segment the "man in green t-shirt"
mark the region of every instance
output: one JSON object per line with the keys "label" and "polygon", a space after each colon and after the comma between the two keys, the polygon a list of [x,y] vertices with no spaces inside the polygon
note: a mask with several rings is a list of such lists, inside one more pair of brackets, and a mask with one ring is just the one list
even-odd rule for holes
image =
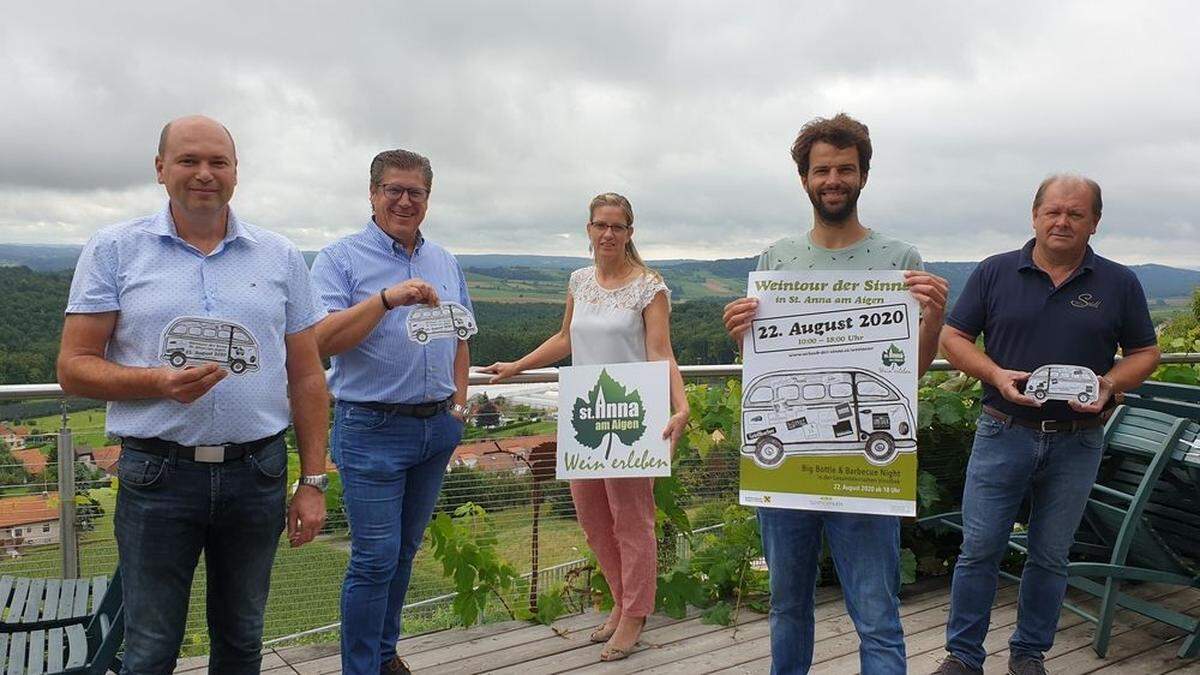
{"label": "man in green t-shirt", "polygon": [[[906,672],[905,648],[899,614],[899,517],[758,507],[758,517],[770,578],[771,602],[770,618],[772,674],[806,673],[812,664],[814,633],[814,592],[822,532],[829,544],[848,610],[860,638],[860,671],[867,675]],[[816,118],[804,126],[791,149],[802,185],[812,202],[814,225],[804,236],[783,239],[768,248],[759,258],[757,270],[909,270],[905,281],[921,307],[918,372],[923,374],[935,356],[948,293],[948,282],[924,271],[921,257],[914,246],[864,227],[858,219],[856,203],[867,178],[872,151],[867,126],[842,113],[831,119]],[[723,320],[730,335],[739,345],[757,310],[757,299],[743,298],[727,304]]]}

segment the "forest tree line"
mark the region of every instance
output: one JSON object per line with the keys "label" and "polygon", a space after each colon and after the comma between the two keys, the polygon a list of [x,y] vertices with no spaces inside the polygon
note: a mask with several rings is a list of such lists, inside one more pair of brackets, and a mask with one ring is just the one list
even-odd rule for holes
{"label": "forest tree line", "polygon": [[[56,381],[55,365],[71,276],[71,272],[40,273],[21,267],[0,267],[0,352],[0,384],[52,383]],[[529,352],[561,327],[563,307],[562,303],[520,303],[474,302],[480,332],[471,341],[472,363],[478,365],[514,360]],[[674,305],[672,313],[672,340],[680,364],[730,363],[735,355],[735,347],[725,334],[720,320],[723,300],[696,300]]]}

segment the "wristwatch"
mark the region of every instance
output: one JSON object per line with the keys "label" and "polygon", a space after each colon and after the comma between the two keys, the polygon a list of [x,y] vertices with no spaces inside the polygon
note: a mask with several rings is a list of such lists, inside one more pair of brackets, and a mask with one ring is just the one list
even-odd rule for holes
{"label": "wristwatch", "polygon": [[313,487],[323,493],[328,489],[329,479],[326,474],[318,474],[314,475],[302,475],[299,480],[299,485],[305,485]]}
{"label": "wristwatch", "polygon": [[455,403],[450,406],[449,410],[453,413],[461,417],[461,419],[465,420],[469,413],[469,409],[467,406],[457,403]]}

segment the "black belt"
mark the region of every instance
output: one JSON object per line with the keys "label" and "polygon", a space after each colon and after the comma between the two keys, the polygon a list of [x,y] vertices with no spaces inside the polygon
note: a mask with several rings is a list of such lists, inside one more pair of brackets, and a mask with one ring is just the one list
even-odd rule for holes
{"label": "black belt", "polygon": [[158,438],[144,438],[126,437],[122,439],[122,446],[133,450],[166,457],[175,457],[201,463],[220,463],[236,460],[255,453],[282,436],[284,430],[270,436],[245,443],[238,443],[215,445],[185,446],[174,442]]}
{"label": "black belt", "polygon": [[417,418],[430,418],[447,410],[451,407],[452,397],[445,400],[414,404],[347,401],[338,401],[346,404],[358,406],[387,413]]}
{"label": "black belt", "polygon": [[985,405],[982,409],[984,413],[1006,424],[1012,424],[1037,430],[1046,433],[1071,433],[1103,426],[1112,412],[1112,408],[1103,411],[1095,417],[1073,420],[1038,420],[1015,417],[990,406]]}

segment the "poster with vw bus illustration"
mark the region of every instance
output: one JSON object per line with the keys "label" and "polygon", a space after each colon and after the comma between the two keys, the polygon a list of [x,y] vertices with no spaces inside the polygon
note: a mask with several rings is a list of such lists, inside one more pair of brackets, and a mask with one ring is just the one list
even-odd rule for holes
{"label": "poster with vw bus illustration", "polygon": [[742,426],[740,469],[740,503],[744,505],[904,516],[916,515],[916,405],[919,316],[917,301],[908,293],[901,271],[822,271],[804,272],[751,272],[748,295],[759,299],[758,313],[743,341]]}

